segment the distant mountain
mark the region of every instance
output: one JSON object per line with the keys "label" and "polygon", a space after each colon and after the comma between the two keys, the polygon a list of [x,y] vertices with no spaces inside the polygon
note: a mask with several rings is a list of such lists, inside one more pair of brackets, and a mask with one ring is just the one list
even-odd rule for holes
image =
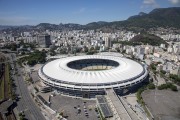
{"label": "distant mountain", "polygon": [[146,28],[144,29],[155,27],[171,27],[180,28],[180,7],[175,7],[173,8],[160,8],[152,10],[149,14],[142,14],[135,17],[131,17],[122,23],[123,26],[128,27],[133,27]]}
{"label": "distant mountain", "polygon": [[[180,29],[180,7],[172,7],[170,8],[158,8],[153,10],[149,13],[140,12],[138,15],[132,16],[130,17],[126,20],[122,21],[106,22],[102,21],[96,22],[92,22],[85,25],[75,24],[74,23],[62,24],[62,23],[58,25],[56,24],[45,23],[41,23],[35,26],[22,26],[20,27],[24,29],[31,29],[48,30],[46,29],[53,30],[75,30],[86,29],[84,30],[91,29],[100,30],[108,32],[112,32],[116,30],[126,29],[127,30],[131,30],[137,32],[146,31],[151,28],[155,28],[160,27],[166,28],[171,27]],[[5,26],[0,26],[0,30],[2,27],[4,30]],[[6,27],[9,28],[11,28],[11,26]],[[19,26],[18,29],[20,28]]]}
{"label": "distant mountain", "polygon": [[147,13],[141,12],[140,11],[139,16],[147,15]]}
{"label": "distant mountain", "polygon": [[48,30],[46,29],[53,30],[61,30],[68,29],[66,30],[80,29],[82,28],[82,25],[78,24],[70,23],[66,24],[62,24],[62,23],[58,25],[56,24],[45,23],[41,23],[35,26],[36,29],[41,29]]}
{"label": "distant mountain", "polygon": [[59,25],[47,23],[41,23],[35,26],[37,29],[57,29],[55,28]]}
{"label": "distant mountain", "polygon": [[67,30],[80,29],[90,29],[94,28],[92,29],[97,29],[102,27],[107,24],[108,24],[108,22],[100,21],[99,22],[95,22],[89,23],[85,25],[83,25],[72,23],[64,24],[60,23],[59,25],[55,24],[45,23],[41,23],[35,26],[35,28],[40,29],[45,29],[45,30],[47,29],[52,30],[52,29],[56,30],[60,30],[64,29],[62,30],[67,29]]}
{"label": "distant mountain", "polygon": [[147,15],[147,13],[141,12],[137,15],[135,15],[128,18],[128,19],[132,19],[142,16]]}
{"label": "distant mountain", "polygon": [[101,21],[97,21],[99,22],[94,22],[86,24],[86,26],[90,26],[96,24],[94,25],[102,26],[100,25],[105,25],[109,22]]}
{"label": "distant mountain", "polygon": [[[141,12],[137,15],[129,17],[127,20],[121,21],[110,22],[105,24],[103,24],[103,26],[96,26],[99,24],[95,23],[97,22],[91,23],[91,28],[97,28],[104,27],[105,26],[113,29],[116,28],[125,28],[129,30],[136,30],[134,31],[140,30],[140,31],[145,29],[161,27],[165,27],[163,28],[169,27],[180,28],[180,7],[174,7],[170,8],[158,8],[153,10],[149,13],[148,14]],[[87,24],[88,26],[89,28],[89,24]]]}
{"label": "distant mountain", "polygon": [[137,15],[129,17],[127,20],[121,21],[107,22],[102,24],[98,24],[98,22],[96,22],[90,23],[85,26],[85,28],[92,29],[99,29],[103,30],[108,28],[109,29],[112,31],[116,29],[123,29],[130,30],[138,32],[145,31],[151,28],[155,28],[160,27],[166,28],[171,27],[180,29],[180,7],[173,7],[171,8],[158,8],[153,10],[149,13],[148,14],[143,12],[141,12]]}
{"label": "distant mountain", "polygon": [[20,27],[18,26],[14,26],[4,25],[0,25],[0,30],[11,28]]}
{"label": "distant mountain", "polygon": [[92,22],[85,25],[84,26],[85,29],[93,29],[91,28],[96,29],[106,26],[107,24],[108,26],[108,22],[100,21],[96,22]]}

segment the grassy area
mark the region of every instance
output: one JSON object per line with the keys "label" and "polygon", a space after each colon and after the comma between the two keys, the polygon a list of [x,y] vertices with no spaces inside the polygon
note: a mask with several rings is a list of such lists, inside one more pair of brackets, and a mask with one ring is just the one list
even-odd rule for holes
{"label": "grassy area", "polygon": [[169,88],[173,91],[178,91],[177,86],[176,86],[171,83],[165,83],[167,84],[163,84],[159,86],[158,85],[158,90],[168,89]]}
{"label": "grassy area", "polygon": [[148,116],[149,118],[151,116],[146,106],[145,105],[144,103],[143,108]]}
{"label": "grassy area", "polygon": [[[148,89],[151,89],[152,85],[154,90],[154,85],[153,87],[152,83],[148,83],[150,84],[143,86],[140,88],[138,90],[136,94],[138,104],[139,103],[140,103],[148,116],[149,118],[150,116],[150,114],[146,107],[143,99],[141,94],[146,90]],[[151,88],[149,88],[149,87],[150,87]]]}
{"label": "grassy area", "polygon": [[150,83],[147,85],[148,89],[155,89],[155,85],[152,83]]}
{"label": "grassy area", "polygon": [[4,80],[1,79],[0,92],[0,100],[4,99]]}

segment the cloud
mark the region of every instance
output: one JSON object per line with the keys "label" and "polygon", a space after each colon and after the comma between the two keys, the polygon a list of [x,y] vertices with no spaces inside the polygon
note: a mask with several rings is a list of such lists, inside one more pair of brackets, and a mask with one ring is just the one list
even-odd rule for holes
{"label": "cloud", "polygon": [[148,5],[152,5],[156,3],[155,0],[144,0],[143,3],[144,4]]}
{"label": "cloud", "polygon": [[85,12],[86,10],[86,8],[82,7],[84,8],[81,8],[78,10],[72,13],[75,14],[81,14]]}
{"label": "cloud", "polygon": [[155,8],[159,7],[159,6],[156,1],[157,0],[143,0],[143,4],[142,4],[141,8],[149,8],[150,7]]}
{"label": "cloud", "polygon": [[179,7],[180,3],[180,0],[168,0],[171,4],[176,5],[178,5]]}

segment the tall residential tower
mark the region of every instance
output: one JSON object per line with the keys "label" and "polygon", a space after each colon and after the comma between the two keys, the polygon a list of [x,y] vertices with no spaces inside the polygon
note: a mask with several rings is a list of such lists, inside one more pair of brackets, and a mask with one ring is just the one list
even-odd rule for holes
{"label": "tall residential tower", "polygon": [[44,35],[39,35],[38,38],[38,42],[40,47],[45,48],[49,47],[51,44],[51,42],[50,35],[42,34]]}

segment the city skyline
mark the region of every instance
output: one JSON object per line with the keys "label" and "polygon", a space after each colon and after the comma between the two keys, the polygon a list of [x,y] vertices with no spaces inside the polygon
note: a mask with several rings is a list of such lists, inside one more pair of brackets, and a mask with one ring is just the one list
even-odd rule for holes
{"label": "city skyline", "polygon": [[110,22],[113,21],[118,21],[125,20],[129,17],[135,15],[136,15],[140,12],[144,12],[147,13],[154,9],[155,8],[178,7],[179,7],[180,3],[180,0],[130,0],[123,1],[117,0],[113,0],[113,2],[108,0],[98,0],[100,1],[94,0],[80,0],[76,1],[68,0],[54,0],[53,2],[49,0],[41,0],[37,1],[33,0],[29,1],[19,0],[14,1],[10,0],[0,0],[0,25],[36,25],[40,23],[51,23],[55,24],[64,23],[71,23],[86,24],[91,22],[104,21]]}

